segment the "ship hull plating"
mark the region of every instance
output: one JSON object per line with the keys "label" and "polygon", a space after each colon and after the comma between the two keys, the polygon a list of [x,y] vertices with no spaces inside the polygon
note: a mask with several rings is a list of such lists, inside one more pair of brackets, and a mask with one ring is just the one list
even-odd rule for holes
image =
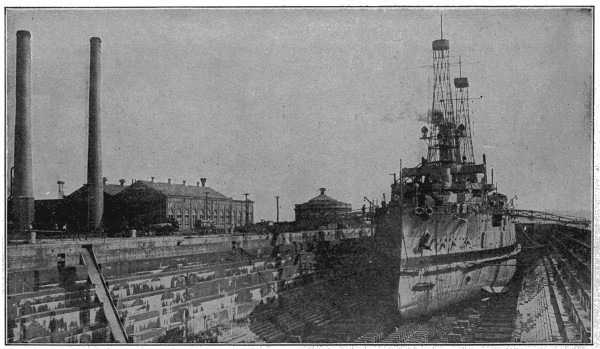
{"label": "ship hull plating", "polygon": [[398,280],[398,310],[405,317],[417,316],[433,312],[451,304],[473,297],[483,289],[500,291],[512,278],[516,270],[516,262],[514,258],[520,251],[511,217],[496,215],[490,213],[462,212],[460,208],[449,213],[448,209],[435,212],[427,217],[410,212],[399,213],[397,208],[380,218],[376,235],[377,241],[386,265],[392,268],[391,275]]}

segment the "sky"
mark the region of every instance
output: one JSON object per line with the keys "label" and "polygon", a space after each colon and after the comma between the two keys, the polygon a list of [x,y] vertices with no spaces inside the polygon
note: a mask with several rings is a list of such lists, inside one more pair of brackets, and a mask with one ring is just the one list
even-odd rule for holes
{"label": "sky", "polygon": [[[226,195],[241,200],[246,192],[255,203],[255,220],[275,220],[276,196],[280,196],[280,220],[294,220],[294,205],[318,196],[320,187],[327,188],[326,194],[360,209],[365,198],[381,200],[384,192],[388,198],[393,174],[399,172],[401,158],[404,167],[414,167],[426,153],[426,144],[418,138],[431,103],[431,42],[440,38],[440,14],[443,14],[443,37],[449,40],[453,63],[462,58],[462,74],[470,83],[472,126],[475,157],[480,164],[484,153],[499,191],[515,199],[516,208],[570,213],[592,211],[592,163],[593,14],[590,10],[575,8],[372,8],[54,9],[7,9],[5,14],[6,34],[5,145],[6,172],[13,164],[15,97],[15,50],[17,29],[31,31],[34,198],[57,198],[57,180],[64,180],[67,195],[86,183],[89,58],[89,38],[102,37],[102,139],[103,173],[110,183],[135,179],[196,183],[202,177],[208,178],[207,185]],[[452,76],[458,76],[458,65],[451,66]]]}

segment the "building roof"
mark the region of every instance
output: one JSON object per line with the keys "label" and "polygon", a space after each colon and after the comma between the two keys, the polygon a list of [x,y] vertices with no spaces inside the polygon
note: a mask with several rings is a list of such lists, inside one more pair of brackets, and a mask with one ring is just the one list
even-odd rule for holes
{"label": "building roof", "polygon": [[[114,184],[110,184],[104,183],[104,192],[106,195],[113,196],[117,194],[123,190],[128,187],[122,185]],[[87,197],[87,184],[84,185],[70,194],[65,197],[72,200],[75,199],[79,199]]]}
{"label": "building roof", "polygon": [[203,186],[191,186],[180,184],[146,181],[138,180],[135,184],[140,184],[156,190],[169,197],[196,197],[202,199],[206,198],[206,194],[208,193],[208,198],[215,199],[230,200],[231,198],[224,195],[209,187]]}
{"label": "building roof", "polygon": [[350,207],[350,204],[341,202],[330,197],[324,194],[325,192],[325,188],[320,188],[321,194],[311,199],[307,202],[302,204],[297,204],[296,207],[308,207],[317,206],[322,207],[320,206],[337,207]]}
{"label": "building roof", "polygon": [[117,194],[126,188],[126,186],[117,184],[106,184],[105,182],[104,187],[104,192],[109,195],[113,196]]}

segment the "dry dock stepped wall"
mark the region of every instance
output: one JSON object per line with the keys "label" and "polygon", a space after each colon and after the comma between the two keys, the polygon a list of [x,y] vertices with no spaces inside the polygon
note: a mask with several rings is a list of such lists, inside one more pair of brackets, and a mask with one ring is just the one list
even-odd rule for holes
{"label": "dry dock stepped wall", "polygon": [[319,239],[316,232],[285,233],[274,239],[269,235],[185,237],[181,236],[80,241],[42,240],[35,244],[9,245],[7,249],[7,342],[72,343],[121,341],[120,331],[129,342],[154,342],[169,329],[184,328],[191,333],[200,333],[220,324],[247,317],[257,304],[270,302],[280,291],[313,281],[315,266],[315,239],[323,240],[326,246],[354,242],[369,235],[368,230],[325,231]]}

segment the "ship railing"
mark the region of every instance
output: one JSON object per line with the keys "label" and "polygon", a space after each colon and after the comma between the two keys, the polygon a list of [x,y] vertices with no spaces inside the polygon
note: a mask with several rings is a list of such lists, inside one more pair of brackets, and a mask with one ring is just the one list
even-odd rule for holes
{"label": "ship railing", "polygon": [[443,205],[435,206],[425,206],[403,205],[403,210],[408,211],[412,210],[415,211],[419,209],[424,209],[426,208],[431,209],[432,213],[441,213],[450,214],[454,213],[457,214],[471,212],[476,213],[488,211],[488,207],[484,204],[480,204],[470,203],[465,202],[463,203],[448,203]]}

